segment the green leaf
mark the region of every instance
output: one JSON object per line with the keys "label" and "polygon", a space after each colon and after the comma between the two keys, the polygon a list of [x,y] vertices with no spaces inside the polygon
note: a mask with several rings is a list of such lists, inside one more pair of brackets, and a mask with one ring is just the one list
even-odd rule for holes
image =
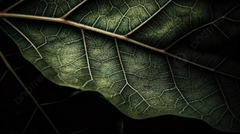
{"label": "green leaf", "polygon": [[33,0],[17,3],[0,14],[1,21],[0,27],[15,41],[23,55],[30,62],[46,77],[53,82],[59,85],[71,87],[85,91],[95,91],[100,93],[123,113],[132,118],[142,119],[169,114],[199,119],[203,120],[215,128],[224,131],[240,131],[240,68],[238,50],[240,31],[240,1],[177,0],[179,1],[163,0],[93,0],[89,1],[71,0],[67,1],[55,0]]}

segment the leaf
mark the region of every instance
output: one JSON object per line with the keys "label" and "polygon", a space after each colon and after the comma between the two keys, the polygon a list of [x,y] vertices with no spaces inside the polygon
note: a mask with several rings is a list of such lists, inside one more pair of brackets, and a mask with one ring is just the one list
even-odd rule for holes
{"label": "leaf", "polygon": [[224,131],[240,131],[240,89],[239,83],[240,77],[239,50],[240,12],[239,1],[209,1],[205,0],[187,1],[134,0],[130,1],[126,0],[118,1],[112,0],[106,1],[102,0],[80,1],[76,0],[66,1],[54,1],[50,0],[44,1],[34,0],[17,3],[0,13],[2,20],[0,26],[17,44],[24,57],[32,63],[43,75],[56,84],[71,87],[85,91],[95,91],[100,93],[123,113],[132,118],[142,119],[169,114],[199,119],[203,120],[215,128]]}

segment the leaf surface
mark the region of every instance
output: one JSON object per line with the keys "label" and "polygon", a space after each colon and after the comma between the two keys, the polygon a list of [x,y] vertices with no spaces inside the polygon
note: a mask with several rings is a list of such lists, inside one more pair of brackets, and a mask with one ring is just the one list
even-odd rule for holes
{"label": "leaf surface", "polygon": [[239,49],[240,13],[239,1],[216,1],[198,0],[194,1],[140,0],[91,0],[87,1],[73,0],[68,1],[52,0],[34,0],[23,2],[5,13],[0,13],[1,22],[0,26],[17,44],[24,57],[32,63],[47,78],[57,84],[87,91],[95,91],[100,93],[123,113],[132,118],[142,119],[169,114],[200,119],[205,121],[215,128],[225,131],[240,131],[240,84],[240,67],[238,54]]}

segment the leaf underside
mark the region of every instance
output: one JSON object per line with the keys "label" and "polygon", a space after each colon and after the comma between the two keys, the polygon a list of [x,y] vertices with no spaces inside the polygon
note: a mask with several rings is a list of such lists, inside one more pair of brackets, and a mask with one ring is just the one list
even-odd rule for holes
{"label": "leaf underside", "polygon": [[240,131],[240,57],[238,56],[240,31],[240,6],[238,1],[177,0],[179,1],[155,0],[91,0],[87,1],[75,0],[64,1],[60,0],[33,0],[23,2],[6,13],[40,16],[52,18],[60,18],[64,21],[75,22],[89,27],[81,27],[72,23],[59,23],[51,19],[47,20],[26,18],[9,18],[6,14],[0,22],[0,26],[17,44],[24,57],[32,63],[47,78],[57,84],[87,91],[96,91],[100,93],[123,113],[132,118],[143,119],[168,114],[200,119],[205,121],[215,128],[224,131]]}

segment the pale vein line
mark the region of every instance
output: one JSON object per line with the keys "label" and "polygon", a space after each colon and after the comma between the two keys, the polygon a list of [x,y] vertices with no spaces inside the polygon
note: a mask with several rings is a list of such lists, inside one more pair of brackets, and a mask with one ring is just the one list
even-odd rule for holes
{"label": "pale vein line", "polygon": [[177,85],[177,83],[175,79],[175,76],[174,76],[172,67],[169,60],[168,56],[166,56],[167,61],[171,74],[174,85],[174,86],[177,90],[182,98],[186,103],[186,106],[182,109],[183,110],[179,112],[180,115],[182,111],[183,112],[188,105],[190,107],[201,115],[203,115],[192,106],[190,104],[184,96],[180,90]]}
{"label": "pale vein line", "polygon": [[0,79],[0,83],[6,75],[8,71],[7,69],[3,74]]}
{"label": "pale vein line", "polygon": [[89,0],[85,0],[83,1],[77,5],[69,11],[64,15],[60,18],[64,19],[68,16],[78,8],[86,2]]}
{"label": "pale vein line", "polygon": [[223,32],[225,31],[223,31],[215,24],[212,25],[218,30],[227,38],[229,38],[229,36],[228,35]]}
{"label": "pale vein line", "polygon": [[85,53],[87,64],[90,77],[90,80],[87,81],[83,86],[83,87],[89,82],[93,80],[93,76],[92,75],[90,63],[88,53],[87,47],[86,40],[84,32],[84,29],[81,29],[82,39],[83,37],[83,42]]}
{"label": "pale vein line", "polygon": [[[140,94],[138,90],[137,90],[129,84],[126,74],[123,63],[121,57],[119,47],[118,48],[118,43],[116,38],[114,38],[115,46],[116,44],[116,49],[119,59],[120,64],[121,66],[125,81],[126,81],[126,83],[123,87],[120,92],[121,94],[122,91],[127,85],[139,95],[143,100],[141,101],[144,101],[149,107],[150,105],[147,101],[141,94],[141,92]],[[137,105],[141,105],[139,104],[143,102],[141,102]]]}
{"label": "pale vein line", "polygon": [[196,28],[185,34],[181,37],[179,38],[167,47],[163,50],[167,51],[169,49],[181,40],[194,32],[198,30],[208,26],[212,24],[216,21],[218,21],[216,20],[212,22],[210,22],[208,23]]}
{"label": "pale vein line", "polygon": [[33,112],[26,125],[22,131],[21,134],[23,134],[27,131],[26,130],[31,122],[37,110],[37,108],[35,108]]}
{"label": "pale vein line", "polygon": [[40,58],[44,58],[43,57],[41,54],[38,50],[36,46],[32,43],[28,37],[25,37],[27,36],[23,33],[9,21],[5,18],[1,18],[14,29],[25,38],[36,51],[40,57]]}
{"label": "pale vein line", "polygon": [[[184,35],[180,38],[175,41],[170,45],[166,48],[164,50],[166,51],[176,44],[178,42],[192,33],[209,25],[213,25],[212,24],[217,28],[219,27],[216,27],[215,22],[219,21],[219,20],[224,18],[233,11],[239,7],[239,5],[238,5],[232,9],[221,17],[219,17],[219,18],[215,20],[205,24],[201,26],[196,28]],[[222,34],[227,37],[224,33]],[[218,29],[218,30],[222,31],[219,29]]]}
{"label": "pale vein line", "polygon": [[239,122],[240,122],[240,119],[237,118],[230,108],[227,100],[224,94],[223,89],[222,89],[219,81],[215,73],[215,78],[219,87],[221,93],[223,97],[225,103],[227,107],[227,108],[234,118]]}
{"label": "pale vein line", "polygon": [[[75,27],[84,29],[92,31],[109,36],[115,38],[123,40],[148,49],[153,51],[158,52],[165,55],[179,60],[204,69],[217,73],[230,77],[237,79],[240,79],[240,77],[232,76],[234,75],[227,74],[223,72],[217,71],[215,69],[206,67],[202,65],[198,64],[183,58],[177,56],[168,52],[163,49],[156,48],[138,41],[131,39],[125,36],[110,32],[100,29],[86,25],[72,21],[59,18],[55,18],[39,16],[29,15],[22,14],[6,13],[1,13],[0,11],[0,18],[4,19],[4,17],[17,18],[29,19],[34,20],[39,20],[43,21],[60,23],[69,25]],[[214,23],[215,21],[211,22]],[[221,19],[220,17],[219,19]]]}
{"label": "pale vein line", "polygon": [[23,2],[25,1],[23,0],[19,0],[19,1],[15,3],[9,7],[2,11],[4,12],[8,12],[10,10]]}
{"label": "pale vein line", "polygon": [[216,69],[222,64],[222,63],[226,61],[226,59],[230,58],[228,56],[226,57],[218,64],[213,68]]}
{"label": "pale vein line", "polygon": [[236,20],[226,17],[224,17],[224,19],[234,22],[240,23],[240,20]]}
{"label": "pale vein line", "polygon": [[82,36],[83,40],[83,43],[85,51],[86,59],[89,72],[91,79],[92,81],[93,79],[93,77],[91,71],[89,59],[87,47],[86,40],[84,32],[84,29],[81,29]]}
{"label": "pale vein line", "polygon": [[158,11],[157,11],[151,16],[146,20],[139,25],[134,29],[125,35],[126,37],[129,36],[140,28],[148,22],[154,17],[164,8],[173,0],[169,0],[168,2],[164,4],[161,8],[160,7]]}
{"label": "pale vein line", "polygon": [[177,56],[167,52],[165,52],[165,56],[166,55],[170,57],[174,58],[187,63],[198,67],[201,68],[205,69],[209,71],[224,75],[225,76],[226,76],[240,80],[240,78],[239,77],[228,74],[227,74],[223,72],[218,71],[213,68],[211,68],[204,66],[200,64],[198,64],[194,62],[188,60]]}
{"label": "pale vein line", "polygon": [[117,39],[115,38],[114,37],[114,41],[115,43],[116,49],[118,56],[119,60],[122,70],[124,77],[124,78],[126,82],[126,84],[130,84],[129,83],[127,79],[126,73],[124,67],[121,57],[118,45]]}
{"label": "pale vein line", "polygon": [[10,64],[9,64],[7,60],[4,56],[0,50],[0,58],[2,59],[6,66],[14,76],[20,84],[24,89],[25,91],[29,96],[35,104],[37,107],[41,112],[53,128],[57,134],[61,134],[60,133],[53,123],[50,119],[46,113],[42,108],[38,102],[35,98],[31,93],[24,83],[22,81],[15,71],[13,69]]}
{"label": "pale vein line", "polygon": [[175,77],[173,73],[172,67],[170,63],[169,59],[166,55],[166,59],[171,73],[172,78],[174,85],[174,86],[177,90],[182,98],[187,104],[188,106],[189,104],[189,103],[183,95],[178,87],[176,83]]}

